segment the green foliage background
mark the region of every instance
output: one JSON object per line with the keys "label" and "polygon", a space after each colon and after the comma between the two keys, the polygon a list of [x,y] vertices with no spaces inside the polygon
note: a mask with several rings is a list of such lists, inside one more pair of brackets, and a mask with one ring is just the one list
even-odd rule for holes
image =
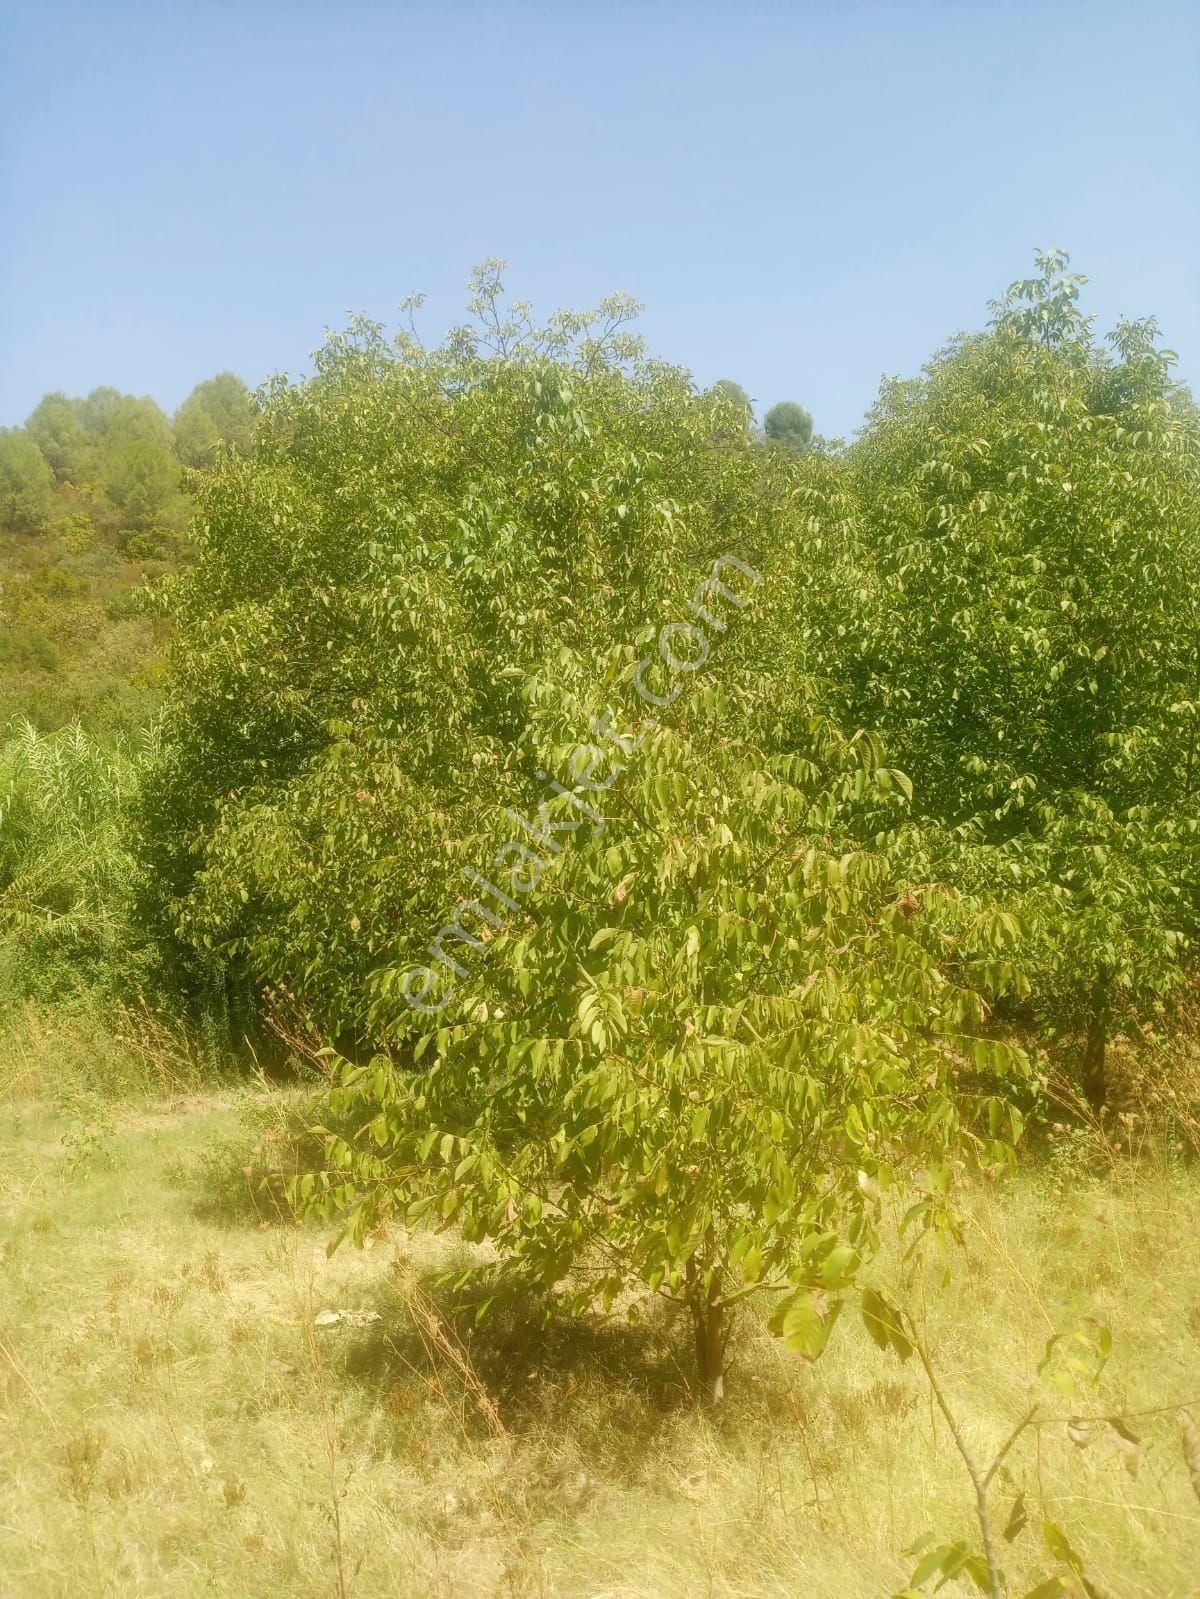
{"label": "green foliage background", "polygon": [[[333,1060],[343,1137],[301,1197],[360,1229],[395,1205],[492,1242],[521,1281],[576,1294],[661,1293],[691,1306],[701,1371],[719,1382],[729,1309],[748,1292],[776,1293],[778,1330],[813,1359],[871,1247],[881,1193],[907,1184],[914,1225],[952,1233],[955,1189],[967,1167],[1002,1168],[1044,1086],[1021,1044],[1052,1055],[1097,1113],[1107,1102],[1109,1041],[1165,1024],[1190,981],[1199,918],[1200,568],[1198,415],[1148,320],[1096,338],[1064,256],[1051,252],[997,303],[983,332],[956,337],[914,380],[890,383],[849,448],[819,439],[804,408],[784,401],[755,433],[746,392],[728,379],[705,391],[642,347],[625,298],[538,325],[488,262],[473,279],[468,322],[435,348],[362,319],[326,341],[307,381],[268,383],[253,401],[228,373],[200,385],[174,418],[115,390],[45,398],[22,429],[0,436],[4,703],[49,729],[80,716],[96,733],[15,728],[0,767],[0,904],[17,988],[62,978],[248,1017],[267,1004]],[[602,826],[580,778],[618,748]],[[713,585],[736,570],[754,592]]]}
{"label": "green foliage background", "polygon": [[46,730],[77,721],[101,738],[145,727],[157,707],[166,627],[145,602],[145,590],[188,560],[191,505],[184,467],[213,465],[219,448],[248,449],[252,437],[253,407],[246,386],[229,373],[198,386],[171,423],[154,402],[100,387],[81,400],[56,393],[45,395],[20,429],[0,430],[0,726],[19,716]]}

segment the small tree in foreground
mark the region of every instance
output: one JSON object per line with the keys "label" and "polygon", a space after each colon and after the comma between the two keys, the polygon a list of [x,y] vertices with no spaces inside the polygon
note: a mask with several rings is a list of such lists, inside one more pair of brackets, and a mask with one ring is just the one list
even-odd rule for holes
{"label": "small tree in foreground", "polygon": [[[881,1193],[921,1166],[910,1223],[946,1229],[955,1170],[970,1152],[991,1163],[1006,1161],[1020,1121],[997,1094],[997,1080],[1023,1064],[1020,1053],[986,1034],[983,993],[1019,982],[1005,956],[1016,925],[939,889],[907,890],[886,857],[841,846],[846,822],[898,806],[906,780],[882,764],[875,742],[815,725],[810,756],[769,759],[733,730],[746,727],[754,706],[710,691],[692,701],[704,724],[656,728],[621,775],[565,740],[598,708],[559,686],[535,684],[529,749],[550,770],[612,779],[587,791],[592,836],[540,852],[476,838],[470,849],[514,910],[479,924],[482,936],[452,950],[464,974],[449,1005],[416,1046],[417,1070],[379,1055],[369,1065],[342,1065],[334,1110],[362,1126],[358,1139],[331,1138],[329,1173],[303,1179],[298,1195],[328,1217],[348,1210],[347,1233],[358,1240],[382,1216],[461,1229],[468,1241],[495,1245],[500,1265],[479,1269],[499,1285],[555,1292],[572,1312],[650,1293],[685,1308],[693,1320],[698,1371],[709,1395],[721,1398],[732,1309],[749,1295],[775,1299],[774,1325],[798,1354],[814,1360],[824,1347],[846,1289],[873,1248]],[[375,973],[374,1033],[404,1045],[413,1030],[403,969]],[[542,823],[579,819],[576,800],[560,795]],[[964,966],[955,953],[964,940],[990,955]]]}

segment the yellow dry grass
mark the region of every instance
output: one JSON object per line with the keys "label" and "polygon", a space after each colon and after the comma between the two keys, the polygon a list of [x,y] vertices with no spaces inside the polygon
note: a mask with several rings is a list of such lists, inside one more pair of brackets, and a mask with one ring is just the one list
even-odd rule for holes
{"label": "yellow dry grass", "polygon": [[[688,1396],[684,1331],[664,1316],[633,1327],[623,1315],[565,1327],[514,1309],[488,1332],[453,1323],[429,1278],[458,1248],[453,1241],[393,1234],[327,1259],[323,1230],[256,1214],[236,1188],[240,1158],[275,1112],[262,1095],[190,1092],[79,1110],[13,1096],[0,1129],[0,1594],[13,1599],[198,1599],[202,1595],[354,1599],[535,1599],[882,1599],[903,1587],[912,1565],[900,1552],[923,1531],[974,1538],[969,1486],[916,1365],[880,1355],[847,1315],[822,1363],[802,1368],[752,1318],[743,1323],[726,1413],[714,1422]],[[967,1438],[986,1455],[1037,1395],[1050,1414],[1068,1407],[1038,1385],[1035,1367],[1050,1332],[1085,1313],[1112,1325],[1116,1351],[1093,1408],[1129,1413],[1200,1396],[1200,1184],[1193,1172],[1140,1161],[1090,1175],[1083,1152],[973,1199],[970,1238],[947,1289],[926,1277],[922,1323]],[[1001,1523],[1019,1485],[1029,1496],[1030,1526],[1002,1552],[1016,1594],[1051,1568],[1037,1529],[1042,1514],[1061,1522],[1112,1599],[1182,1599],[1200,1589],[1200,1510],[1183,1463],[1173,1414],[1141,1418],[1136,1476],[1112,1431],[1097,1426],[1080,1449],[1057,1421],[1028,1434],[994,1496]]]}

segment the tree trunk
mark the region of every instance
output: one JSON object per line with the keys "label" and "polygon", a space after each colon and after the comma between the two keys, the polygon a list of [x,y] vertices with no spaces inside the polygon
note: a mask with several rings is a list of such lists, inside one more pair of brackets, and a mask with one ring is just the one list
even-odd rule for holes
{"label": "tree trunk", "polygon": [[724,1400],[724,1377],[727,1336],[727,1321],[725,1307],[721,1304],[696,1299],[692,1305],[698,1374],[705,1396],[712,1405],[719,1406]]}

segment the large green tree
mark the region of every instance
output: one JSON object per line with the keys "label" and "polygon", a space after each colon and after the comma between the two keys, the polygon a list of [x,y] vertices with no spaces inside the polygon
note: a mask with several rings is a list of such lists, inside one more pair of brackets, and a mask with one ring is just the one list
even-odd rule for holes
{"label": "large green tree", "polygon": [[1111,1027],[1179,985],[1182,941],[1196,932],[1200,911],[1196,832],[1200,811],[1200,435],[1150,323],[1126,323],[1102,344],[1077,306],[1081,281],[1052,253],[997,304],[987,332],[953,341],[917,380],[889,383],[851,455],[840,509],[857,552],[839,566],[840,597],[821,585],[817,603],[801,606],[808,669],[830,684],[836,715],[881,730],[913,781],[929,844],[930,869],[1009,886],[1027,912],[1048,1016],[1087,1031],[1086,1083],[1102,1099],[1104,1039]]}
{"label": "large green tree", "polygon": [[734,429],[741,432],[749,428],[753,420],[753,404],[746,390],[738,383],[730,379],[719,379],[708,392],[711,396],[727,405],[734,420]]}
{"label": "large green tree", "polygon": [[768,440],[800,453],[807,449],[811,441],[813,429],[813,419],[805,408],[793,401],[782,401],[772,406],[766,413],[764,419],[764,431]]}
{"label": "large green tree", "polygon": [[115,441],[106,441],[100,464],[100,485],[107,501],[125,528],[136,531],[152,527],[174,510],[179,483],[179,468],[173,456],[154,442],[137,438],[123,438],[118,435]]}
{"label": "large green tree", "polygon": [[[776,518],[782,466],[749,447],[713,450],[721,403],[696,394],[685,372],[647,360],[622,325],[630,305],[613,300],[594,318],[563,314],[537,330],[520,307],[505,311],[497,272],[489,268],[476,280],[472,323],[433,351],[362,321],[324,346],[311,381],[267,390],[251,455],[229,455],[201,481],[197,560],[174,594],[178,636],[159,775],[147,787],[149,846],[166,918],[194,947],[219,949],[258,981],[273,980],[300,994],[325,1031],[367,1034],[367,977],[399,944],[418,953],[459,891],[445,853],[501,782],[500,754],[525,728],[529,676],[561,647],[628,641],[725,551],[745,552]],[[536,773],[504,771],[512,803],[537,788]]]}
{"label": "large green tree", "polygon": [[80,419],[86,431],[100,442],[101,448],[128,443],[146,443],[168,452],[172,445],[170,424],[161,409],[152,399],[125,394],[111,387],[100,387],[90,392],[86,398],[78,403]]}
{"label": "large green tree", "polygon": [[89,439],[81,420],[79,403],[58,392],[45,395],[27,419],[26,430],[41,451],[58,480],[79,484],[86,480],[92,451]]}

